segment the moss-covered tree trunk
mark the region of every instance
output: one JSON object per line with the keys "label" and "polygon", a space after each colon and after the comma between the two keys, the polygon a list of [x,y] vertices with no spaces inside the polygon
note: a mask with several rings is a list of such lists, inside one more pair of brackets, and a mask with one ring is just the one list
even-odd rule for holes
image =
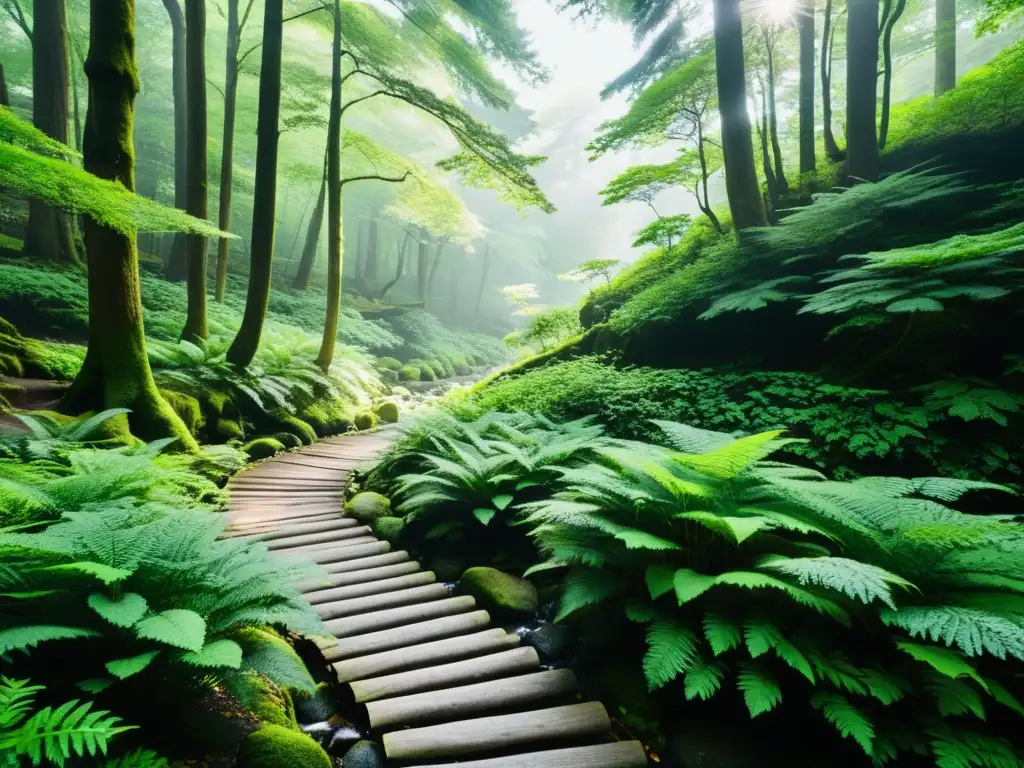
{"label": "moss-covered tree trunk", "polygon": [[737,230],[767,224],[755,168],[750,121],[747,110],[747,94],[744,61],[742,19],[739,0],[713,0],[717,83],[727,195],[734,225]]}
{"label": "moss-covered tree trunk", "polygon": [[491,264],[491,248],[489,243],[485,248],[482,264],[481,278],[474,307],[473,318],[474,322],[478,317],[481,309],[482,301],[488,277]]}
{"label": "moss-covered tree trunk", "polygon": [[[68,144],[69,104],[69,52],[65,0],[35,0],[33,8],[32,64],[33,70],[33,122],[36,128],[64,144]],[[23,252],[34,257],[57,262],[78,262],[78,257],[74,241],[71,216],[31,198]]]}
{"label": "moss-covered tree trunk", "polygon": [[329,108],[327,158],[328,174],[328,266],[327,309],[321,346],[316,362],[325,372],[332,362],[338,331],[341,299],[343,246],[342,237],[341,134],[341,19],[340,0],[334,0],[331,95]]}
{"label": "moss-covered tree trunk", "polygon": [[[170,436],[178,437],[181,449],[196,450],[196,444],[183,423],[158,393],[148,362],[143,322],[136,239],[87,219],[84,233],[88,262],[89,340],[87,354],[79,373],[60,405],[66,414],[120,407],[132,409],[127,418],[132,433],[146,440]],[[84,166],[87,171],[102,178],[117,180],[130,190],[134,189],[134,156],[133,139],[134,99],[139,90],[134,47],[134,0],[91,0],[90,45],[86,68],[90,88],[84,139]]]}
{"label": "moss-covered tree trunk", "polygon": [[[186,33],[185,18],[179,0],[162,0],[171,24],[172,36],[171,62],[172,78],[172,92],[174,107],[174,145],[175,164],[174,206],[184,211],[187,207],[187,124]],[[187,275],[187,260],[186,235],[179,233],[173,236],[171,252],[165,273],[166,278],[173,281],[184,281]]]}
{"label": "moss-covered tree trunk", "polygon": [[4,64],[0,63],[0,105],[10,107],[10,102],[9,97],[3,65]]}
{"label": "moss-covered tree trunk", "polygon": [[872,181],[877,177],[878,157],[878,145],[876,133],[879,12],[879,0],[849,0],[847,24],[847,143],[845,176],[855,181],[862,180]]}
{"label": "moss-covered tree trunk", "polygon": [[934,92],[935,96],[939,96],[953,89],[956,84],[956,0],[936,0],[935,35],[935,73]]}
{"label": "moss-covered tree trunk", "polygon": [[822,96],[823,130],[823,144],[826,156],[834,162],[841,160],[843,155],[835,140],[832,125],[832,109],[831,86],[832,58],[835,31],[832,24],[832,0],[826,0],[823,15],[823,29],[821,47],[820,73]]}
{"label": "moss-covered tree trunk", "polygon": [[816,167],[814,93],[815,87],[815,0],[803,0],[798,9],[797,21],[799,42],[799,168],[801,174],[812,172]]}
{"label": "moss-covered tree trunk", "polygon": [[316,202],[309,222],[299,265],[292,286],[295,290],[304,290],[308,289],[319,243],[326,202],[327,170],[327,157],[325,152],[324,165],[322,179]]}
{"label": "moss-covered tree trunk", "polygon": [[[186,45],[187,109],[188,123],[187,146],[187,213],[204,220],[208,217],[208,174],[205,46],[206,24],[205,0],[185,0],[186,22],[188,33]],[[186,322],[181,337],[196,344],[208,336],[206,299],[207,243],[205,235],[189,234],[187,238],[187,309]]]}
{"label": "moss-covered tree trunk", "polygon": [[[240,41],[239,22],[239,0],[228,0],[228,19],[224,97],[224,113],[218,211],[218,226],[224,232],[230,232],[232,208],[233,151],[238,79],[238,50]],[[224,302],[230,252],[230,239],[223,237],[218,240],[218,250],[216,266],[215,300],[220,303]]]}
{"label": "moss-covered tree trunk", "polygon": [[241,325],[227,353],[227,360],[238,367],[249,366],[258,348],[269,298],[273,260],[280,105],[283,28],[283,0],[267,0],[265,4],[257,124],[257,147],[250,260],[250,270],[245,308]]}

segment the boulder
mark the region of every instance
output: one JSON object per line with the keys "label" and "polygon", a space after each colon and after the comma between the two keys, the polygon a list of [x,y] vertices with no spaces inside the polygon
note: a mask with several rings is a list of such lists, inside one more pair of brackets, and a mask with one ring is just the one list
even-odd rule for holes
{"label": "boulder", "polygon": [[316,688],[316,692],[312,695],[297,691],[292,696],[294,704],[296,719],[303,726],[330,720],[335,714],[335,706],[332,700],[329,685],[321,682]]}
{"label": "boulder", "polygon": [[538,596],[536,588],[531,582],[489,567],[473,567],[463,573],[460,582],[460,590],[476,599],[479,607],[499,615],[529,616],[535,613],[538,607]]}
{"label": "boulder", "polygon": [[392,401],[386,401],[378,404],[374,409],[374,412],[382,423],[396,423],[399,419],[399,409],[397,404]]}
{"label": "boulder", "polygon": [[570,631],[562,624],[546,623],[526,635],[522,640],[522,645],[535,648],[542,663],[549,664],[565,659],[568,654],[572,639]]}
{"label": "boulder", "polygon": [[242,447],[242,449],[248,456],[250,460],[258,460],[270,458],[280,452],[285,450],[285,446],[279,441],[271,437],[264,437],[253,440]]}
{"label": "boulder", "polygon": [[378,493],[368,491],[359,493],[352,497],[346,504],[344,510],[347,515],[362,523],[367,524],[373,523],[377,518],[389,516],[391,504],[388,498]]}
{"label": "boulder", "polygon": [[373,412],[369,411],[365,411],[357,414],[354,418],[354,423],[357,430],[363,431],[375,428],[379,423],[379,417]]}
{"label": "boulder", "polygon": [[237,768],[333,768],[333,763],[325,751],[309,736],[281,726],[266,725],[248,736],[242,744],[238,755]]}
{"label": "boulder", "polygon": [[216,427],[215,431],[218,436],[227,440],[244,438],[244,432],[238,420],[227,418],[219,418],[216,423]]}
{"label": "boulder", "polygon": [[376,537],[392,544],[396,544],[401,535],[404,525],[404,521],[401,517],[385,516],[376,519],[373,523],[372,529],[373,533]]}
{"label": "boulder", "polygon": [[381,748],[375,742],[368,740],[363,740],[358,742],[345,753],[342,763],[345,768],[384,768],[385,764]]}

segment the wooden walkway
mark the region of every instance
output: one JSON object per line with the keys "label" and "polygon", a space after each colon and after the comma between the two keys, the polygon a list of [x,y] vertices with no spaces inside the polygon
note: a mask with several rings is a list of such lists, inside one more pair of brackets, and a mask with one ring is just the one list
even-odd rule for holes
{"label": "wooden walkway", "polygon": [[390,765],[448,768],[642,768],[648,764],[639,742],[613,742],[609,717],[602,703],[577,701],[575,676],[568,670],[542,670],[535,649],[519,646],[519,636],[491,626],[490,616],[468,596],[454,596],[407,554],[374,537],[370,529],[340,513],[348,472],[380,455],[389,445],[393,435],[384,430],[376,433],[336,437],[277,457],[243,471],[230,481],[229,531],[266,541],[271,551],[281,557],[311,559],[326,568],[330,584],[310,583],[302,587],[333,637],[315,638],[340,683],[348,686],[356,703],[363,707],[373,737],[382,741]]}

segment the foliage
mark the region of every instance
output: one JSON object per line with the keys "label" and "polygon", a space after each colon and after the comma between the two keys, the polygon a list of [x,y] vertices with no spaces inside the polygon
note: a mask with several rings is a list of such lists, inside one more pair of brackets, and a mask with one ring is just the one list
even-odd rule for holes
{"label": "foliage", "polygon": [[668,249],[672,247],[673,242],[677,242],[684,237],[691,224],[692,218],[687,214],[678,214],[673,216],[659,217],[636,233],[636,237],[633,243],[633,247],[640,247],[651,245]]}
{"label": "foliage", "polygon": [[[680,681],[689,700],[721,696],[734,683],[752,718],[795,701],[815,710],[879,764],[908,751],[931,753],[942,764],[943,754],[958,745],[943,717],[972,714],[985,721],[984,703],[1020,709],[1019,702],[1000,680],[1010,681],[1010,670],[993,659],[1024,658],[1020,558],[1009,554],[1024,545],[1019,528],[1005,516],[971,517],[946,506],[970,490],[996,488],[991,484],[938,478],[867,477],[848,483],[829,481],[816,472],[769,458],[789,442],[777,431],[736,438],[671,422],[658,422],[672,448],[625,442],[597,449],[598,462],[561,469],[562,478],[552,497],[519,506],[548,560],[537,568],[569,568],[558,617],[590,616],[605,629],[614,612],[646,626],[648,649],[642,667],[652,690]],[[1010,744],[978,723],[965,721],[965,738],[989,751],[1013,755]]]}
{"label": "foliage", "polygon": [[619,259],[590,259],[582,263],[573,270],[558,277],[562,279],[590,283],[602,277],[606,283],[610,282],[612,270],[620,264]]}
{"label": "foliage", "polygon": [[526,351],[542,351],[576,336],[582,332],[577,312],[574,308],[563,307],[544,310],[530,316],[527,327],[512,338],[506,337],[506,344]]}

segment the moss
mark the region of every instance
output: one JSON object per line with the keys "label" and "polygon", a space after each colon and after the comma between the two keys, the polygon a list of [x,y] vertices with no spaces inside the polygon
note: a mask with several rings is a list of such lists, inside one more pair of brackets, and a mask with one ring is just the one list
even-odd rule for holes
{"label": "moss", "polygon": [[390,401],[385,401],[378,404],[374,407],[374,412],[381,422],[388,423],[396,423],[399,419],[399,408],[396,402]]}
{"label": "moss", "polygon": [[277,685],[264,675],[254,671],[247,671],[231,683],[232,692],[242,705],[260,722],[290,729],[297,729],[293,702],[288,692]]}
{"label": "moss", "polygon": [[399,382],[399,375],[398,371],[385,369],[378,372],[382,381],[392,384],[395,384]]}
{"label": "moss", "polygon": [[288,432],[278,432],[271,437],[281,443],[285,448],[292,449],[302,447],[303,444],[299,437],[292,433]]}
{"label": "moss", "polygon": [[284,431],[289,433],[297,438],[302,445],[309,445],[316,441],[317,437],[316,432],[311,425],[296,416],[290,415],[284,415],[280,420],[280,428]]}
{"label": "moss", "polygon": [[431,359],[426,362],[434,374],[436,378],[441,379],[445,378],[447,374],[443,365],[439,360]]}
{"label": "moss", "polygon": [[398,372],[399,381],[419,381],[421,377],[420,369],[411,365],[404,365]]}
{"label": "moss", "polygon": [[24,375],[24,368],[20,359],[11,353],[0,352],[0,375],[20,377]]}
{"label": "moss", "polygon": [[219,418],[216,423],[215,431],[216,435],[226,440],[239,439],[244,439],[244,432],[238,420],[227,418]]}
{"label": "moss", "polygon": [[347,431],[351,423],[350,412],[346,404],[338,399],[333,401],[317,401],[306,406],[299,415],[301,419],[309,424],[315,431],[317,435],[324,436],[339,434]]}
{"label": "moss", "polygon": [[433,369],[427,361],[420,359],[414,359],[409,361],[408,365],[416,368],[419,372],[419,380],[424,381],[435,381],[437,377],[434,373]]}
{"label": "moss", "polygon": [[392,544],[396,544],[400,538],[405,524],[403,518],[388,516],[382,516],[373,521],[372,527],[373,533],[376,537]]}
{"label": "moss", "polygon": [[476,567],[466,570],[460,581],[460,590],[475,598],[479,607],[497,614],[509,614],[528,615],[537,612],[539,598],[536,587],[528,581],[489,567]]}
{"label": "moss", "polygon": [[442,353],[438,357],[439,362],[443,368],[445,377],[448,378],[454,377],[456,373],[452,358],[447,355]]}
{"label": "moss", "polygon": [[390,357],[380,357],[375,360],[375,366],[379,369],[398,371],[403,365],[397,358]]}
{"label": "moss", "polygon": [[277,725],[267,725],[248,736],[240,748],[237,762],[238,768],[333,768],[332,760],[322,748],[309,736]]}
{"label": "moss", "polygon": [[371,523],[378,518],[388,516],[390,512],[390,499],[378,493],[368,491],[359,493],[346,503],[344,509],[345,514],[363,523]]}
{"label": "moss", "polygon": [[242,447],[242,450],[249,456],[250,460],[257,460],[269,458],[284,450],[285,446],[277,439],[270,437],[263,437],[251,441]]}
{"label": "moss", "polygon": [[0,335],[4,335],[11,336],[15,338],[21,338],[21,335],[17,329],[13,324],[1,317],[0,318]]}
{"label": "moss", "polygon": [[160,394],[168,403],[181,420],[192,435],[196,436],[205,424],[205,418],[198,399],[190,395],[171,390],[161,389]]}
{"label": "moss", "polygon": [[207,390],[196,394],[203,404],[204,410],[211,416],[211,420],[225,416],[230,417],[234,417],[238,415],[232,399],[228,392],[217,390]]}
{"label": "moss", "polygon": [[356,414],[354,422],[357,429],[361,431],[371,429],[379,425],[380,420],[376,414],[370,411],[367,411]]}

